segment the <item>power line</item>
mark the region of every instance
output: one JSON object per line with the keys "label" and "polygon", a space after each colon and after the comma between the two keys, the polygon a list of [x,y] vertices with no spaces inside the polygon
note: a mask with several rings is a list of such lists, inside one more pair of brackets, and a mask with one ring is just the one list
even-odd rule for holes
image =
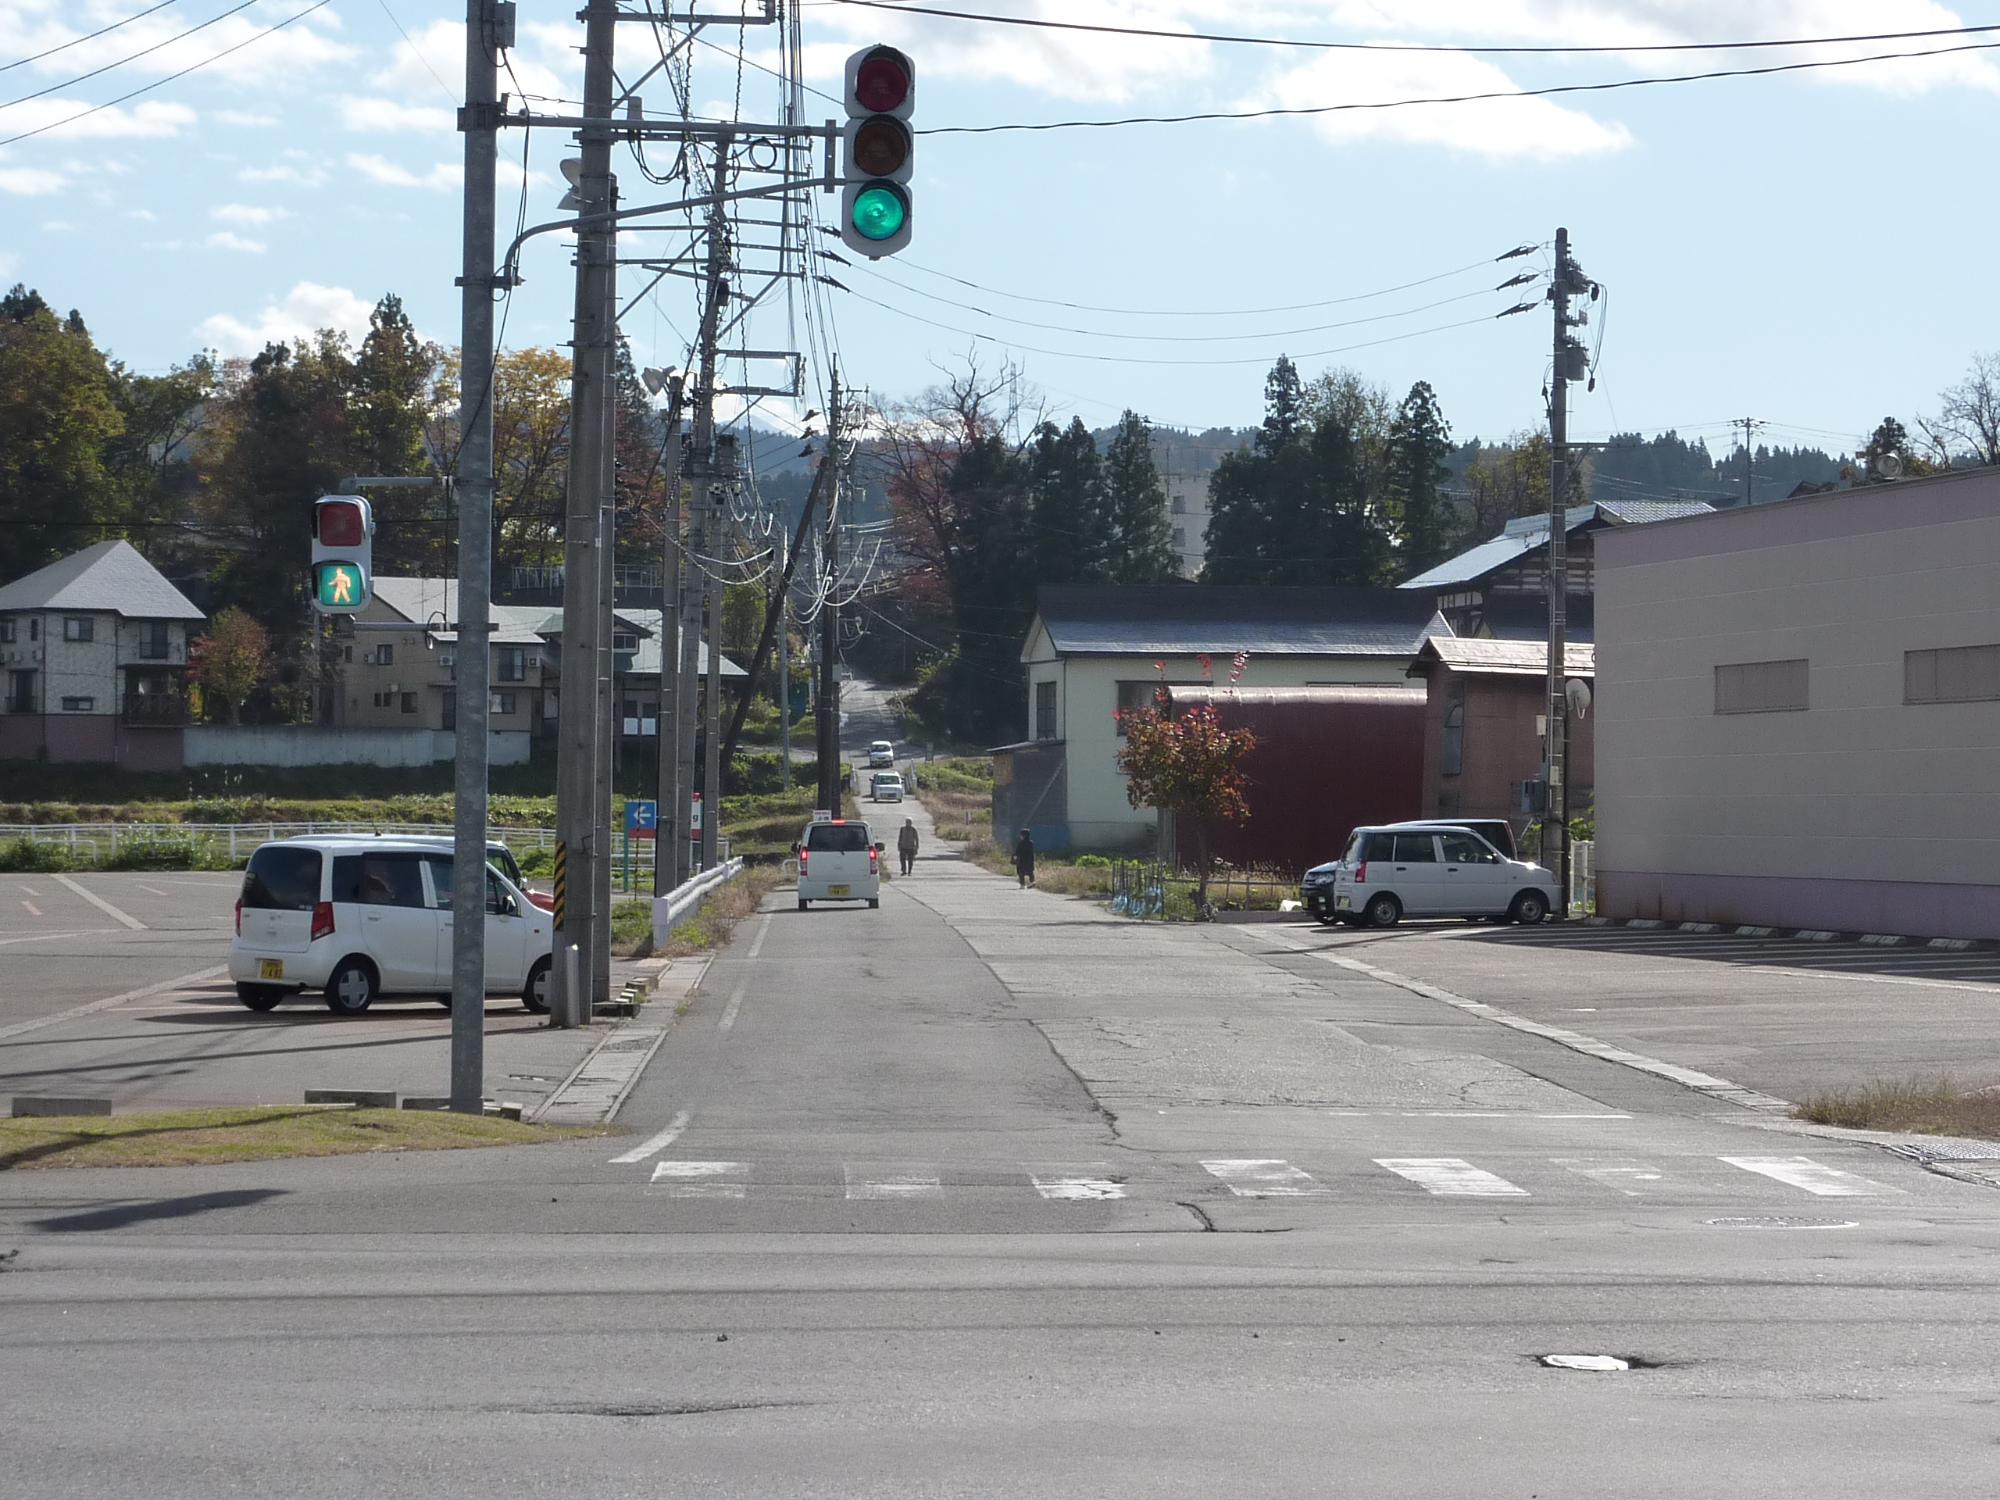
{"label": "power line", "polygon": [[315,0],[306,8],[223,50],[186,67],[117,97],[40,127],[0,140],[0,147],[11,145],[43,134],[118,105],[163,86],[233,54],[283,29],[325,7],[332,0]]}
{"label": "power line", "polygon": [[1763,76],[1889,61],[1928,58],[2000,48],[2000,42],[1980,42],[1945,48],[1876,54],[1851,58],[1816,60],[1674,75],[1663,75],[1602,82],[1558,85],[1532,89],[1483,91],[1467,94],[1369,102],[1351,102],[1312,106],[1276,107],[1237,111],[1208,111],[1177,115],[1123,117],[1112,119],[1001,123],[987,125],[930,127],[916,133],[931,135],[978,135],[1011,132],[1042,132],[1072,129],[1105,129],[1128,126],[1320,116],[1353,111],[1378,111],[1408,107],[1596,93],[1648,86]]}
{"label": "power line", "polygon": [[[459,98],[431,66],[429,61],[416,46],[398,18],[390,8],[386,0],[376,0],[379,6],[418,61],[436,82],[447,98],[455,107]],[[507,65],[510,78],[518,84],[509,61]]]}
{"label": "power line", "polygon": [[158,2],[144,10],[39,52],[0,66],[0,73],[27,65],[114,31],[178,2],[178,0],[158,0]]}
{"label": "power line", "polygon": [[241,0],[235,6],[170,37],[94,69],[35,92],[0,103],[0,110],[37,99],[73,86],[173,45],[255,4],[259,0]]}
{"label": "power line", "polygon": [[1085,33],[1310,50],[1406,53],[1462,53],[1478,55],[1564,55],[1759,50],[1813,45],[1914,40],[1937,37],[1985,34],[2000,31],[2000,24],[1867,34],[1721,42],[1636,43],[1580,45],[1500,45],[1396,43],[1290,39],[1241,34],[1212,33],[1059,21],[1030,17],[961,11],[881,0],[828,0],[835,3],[970,22]]}

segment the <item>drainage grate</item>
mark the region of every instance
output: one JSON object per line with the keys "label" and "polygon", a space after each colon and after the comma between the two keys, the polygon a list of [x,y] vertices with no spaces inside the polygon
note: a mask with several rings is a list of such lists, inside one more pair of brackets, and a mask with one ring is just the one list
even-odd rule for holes
{"label": "drainage grate", "polygon": [[1706,1225],[1717,1227],[1764,1229],[1835,1229],[1857,1227],[1858,1221],[1836,1219],[1778,1215],[1755,1215],[1711,1218],[1703,1221]]}

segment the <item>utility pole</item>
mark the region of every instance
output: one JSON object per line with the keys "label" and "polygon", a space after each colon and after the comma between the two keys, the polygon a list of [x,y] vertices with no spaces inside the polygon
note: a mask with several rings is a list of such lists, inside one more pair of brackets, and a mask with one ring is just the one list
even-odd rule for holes
{"label": "utility pole", "polygon": [[[604,455],[615,330],[610,289],[616,279],[610,221],[601,219],[577,232],[577,280],[573,328],[572,439],[565,525],[563,647],[561,660],[558,768],[558,849],[553,1024],[565,1027],[587,1026],[598,987],[599,925],[608,926],[608,913],[600,908],[599,863],[608,859],[608,797],[598,800],[598,735],[610,728],[600,723],[601,623]],[[582,156],[576,186],[585,216],[606,213],[611,205],[613,42],[618,13],[616,0],[586,0],[584,123],[577,128]]]}
{"label": "utility pole", "polygon": [[454,869],[452,897],[450,1107],[456,1112],[481,1113],[484,1105],[485,879],[488,808],[488,699],[493,487],[493,309],[495,246],[495,184],[498,128],[497,75],[499,50],[512,45],[510,5],[504,32],[495,0],[466,0],[466,100],[457,122],[464,139],[463,240],[460,285],[462,293],[461,441],[455,478],[459,509],[458,647],[453,829]]}
{"label": "utility pole", "polygon": [[1746,508],[1753,503],[1753,464],[1751,447],[1754,427],[1760,425],[1757,419],[1747,417],[1736,421],[1735,425],[1740,425],[1744,431],[1743,503]]}
{"label": "utility pole", "polygon": [[[701,562],[719,533],[714,512],[715,446],[714,402],[720,317],[728,292],[729,249],[724,210],[731,142],[727,134],[717,139],[708,227],[694,415],[688,467],[691,482],[689,535],[686,554],[687,586],[683,591],[683,655],[686,689],[677,706],[681,721],[677,737],[684,749],[682,787],[701,786],[703,803],[700,849],[690,840],[688,873],[713,866],[719,796],[709,769],[717,761],[717,744],[712,728],[708,730],[700,769],[694,765],[696,723],[713,723],[718,664],[714,579]],[[700,703],[694,690],[701,658],[705,653],[708,666],[708,702]]]}
{"label": "utility pole", "polygon": [[1571,257],[1567,228],[1557,229],[1555,264],[1548,296],[1553,306],[1553,368],[1550,393],[1551,481],[1548,592],[1549,636],[1547,684],[1548,696],[1543,855],[1556,876],[1554,914],[1559,921],[1567,918],[1570,883],[1566,646],[1567,567],[1566,546],[1569,455],[1566,388],[1569,381],[1584,378],[1586,350],[1569,332],[1584,320],[1570,313],[1570,298],[1579,295],[1595,296],[1595,289]]}
{"label": "utility pole", "polygon": [[[594,766],[592,805],[602,843],[595,867],[596,886],[592,908],[599,918],[592,925],[594,951],[585,1017],[610,1000],[611,927],[613,862],[609,845],[617,748],[621,739],[622,707],[616,700],[614,607],[616,571],[616,385],[617,297],[616,220],[604,226],[605,267],[602,333],[605,341],[597,485],[599,503],[596,668],[596,753]],[[607,208],[617,207],[616,176],[607,176]]]}
{"label": "utility pole", "polygon": [[839,761],[838,612],[834,599],[838,587],[840,476],[839,444],[843,441],[841,391],[837,359],[830,373],[827,462],[834,466],[828,503],[824,553],[825,596],[820,604],[819,689],[816,711],[816,737],[819,768],[817,805],[838,817],[842,804],[842,780]]}
{"label": "utility pole", "polygon": [[784,533],[779,531],[780,554],[774,604],[777,622],[778,700],[780,717],[781,787],[789,792],[791,755],[792,751],[789,678],[790,666],[788,604],[793,552]]}
{"label": "utility pole", "polygon": [[656,730],[657,823],[654,854],[654,895],[661,898],[677,884],[675,856],[687,839],[688,796],[678,777],[677,745],[670,727],[678,722],[677,696],[679,685],[681,569],[680,541],[681,409],[685,378],[678,370],[669,376],[664,460],[666,484],[663,518],[660,660]]}

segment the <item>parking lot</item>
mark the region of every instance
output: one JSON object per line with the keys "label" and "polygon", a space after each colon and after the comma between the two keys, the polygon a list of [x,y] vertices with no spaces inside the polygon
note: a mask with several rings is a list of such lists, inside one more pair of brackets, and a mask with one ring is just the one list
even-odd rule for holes
{"label": "parking lot", "polygon": [[1989,1044],[2000,1015],[2000,953],[1985,950],[1956,953],[1930,949],[1569,924],[1498,928],[1454,922],[1410,923],[1379,932],[1289,925],[1294,937],[1527,1017],[1796,1101],[1815,1089],[1942,1073],[1967,1089],[2000,1084],[2000,1051]]}

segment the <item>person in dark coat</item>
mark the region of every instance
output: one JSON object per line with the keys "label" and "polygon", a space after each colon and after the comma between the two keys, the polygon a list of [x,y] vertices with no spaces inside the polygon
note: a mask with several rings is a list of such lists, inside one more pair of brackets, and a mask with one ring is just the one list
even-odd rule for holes
{"label": "person in dark coat", "polygon": [[1020,886],[1026,888],[1035,885],[1035,867],[1036,847],[1029,829],[1023,827],[1013,851],[1013,858]]}
{"label": "person in dark coat", "polygon": [[901,867],[901,872],[905,877],[911,874],[919,846],[919,836],[912,819],[907,819],[898,834],[897,844]]}

